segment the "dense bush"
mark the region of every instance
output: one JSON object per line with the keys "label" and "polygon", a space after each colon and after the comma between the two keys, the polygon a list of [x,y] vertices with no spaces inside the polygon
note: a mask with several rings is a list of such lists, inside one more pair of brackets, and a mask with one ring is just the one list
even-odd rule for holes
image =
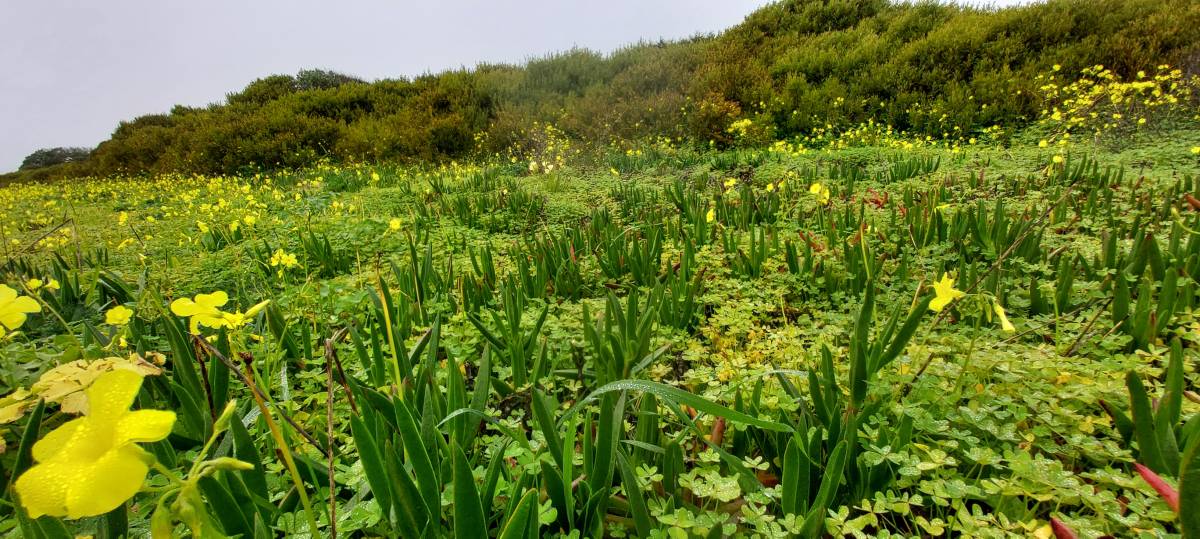
{"label": "dense bush", "polygon": [[168,115],[151,115],[122,123],[83,166],[61,168],[64,175],[178,171],[216,173],[304,165],[322,157],[336,161],[427,161],[503,152],[521,144],[534,122],[551,123],[571,138],[598,147],[657,137],[684,138],[698,145],[735,143],[728,125],[742,118],[753,118],[757,130],[782,138],[873,119],[909,131],[936,136],[961,135],[994,125],[1019,126],[1033,121],[1044,104],[1039,101],[1037,76],[1057,65],[1067,74],[1099,63],[1126,78],[1165,62],[1190,68],[1200,52],[1200,5],[1190,0],[1057,0],[1001,10],[930,3],[894,3],[881,0],[789,0],[765,6],[722,34],[672,42],[640,43],[606,55],[577,49],[531,61],[524,66],[490,65],[415,78],[368,83],[332,71],[312,70],[263,78],[228,96],[226,103],[199,109],[178,107]]}

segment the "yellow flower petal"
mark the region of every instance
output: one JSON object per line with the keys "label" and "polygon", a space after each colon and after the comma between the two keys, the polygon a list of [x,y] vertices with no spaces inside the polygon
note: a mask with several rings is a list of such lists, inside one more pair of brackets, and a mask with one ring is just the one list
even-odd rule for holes
{"label": "yellow flower petal", "polygon": [[228,301],[228,295],[223,291],[217,291],[209,294],[199,294],[195,296],[195,304],[203,306],[212,309],[216,309],[225,305]]}
{"label": "yellow flower petal", "polygon": [[85,471],[83,466],[70,461],[54,461],[49,463],[35,465],[17,479],[15,487],[21,503],[26,509],[31,518],[37,518],[44,515],[59,517],[68,516],[66,502],[69,486]]}
{"label": "yellow flower petal", "polygon": [[118,369],[107,373],[95,380],[86,392],[89,403],[89,411],[87,417],[93,421],[115,421],[127,413],[142,384],[143,377],[134,371],[122,369]]}
{"label": "yellow flower petal", "polygon": [[203,313],[192,316],[191,321],[192,333],[198,332],[197,324],[211,328],[218,329],[222,327],[228,327],[227,318],[227,314],[219,311],[215,313]]}
{"label": "yellow flower petal", "polygon": [[18,294],[17,291],[6,285],[0,284],[0,305],[3,305],[11,301],[16,298]]}
{"label": "yellow flower petal", "polygon": [[187,298],[179,298],[171,303],[170,308],[173,313],[178,316],[188,317],[197,314],[201,309],[195,302]]}
{"label": "yellow flower petal", "polygon": [[942,297],[935,297],[930,303],[929,307],[932,311],[937,312],[941,312],[944,307],[950,303],[951,299]]}
{"label": "yellow flower petal", "polygon": [[105,514],[114,509],[135,495],[141,487],[149,470],[148,466],[143,459],[144,451],[135,445],[129,445],[109,452],[103,457],[87,468],[88,473],[82,476],[73,478],[67,492],[66,503],[68,513],[67,517],[72,519]]}
{"label": "yellow flower petal", "polygon": [[256,315],[266,307],[270,302],[270,300],[265,300],[253,306],[244,313],[245,317],[250,318]]}
{"label": "yellow flower petal", "polygon": [[33,313],[40,312],[41,306],[32,298],[28,296],[21,296],[12,301],[11,308],[18,310],[25,313]]}
{"label": "yellow flower petal", "polygon": [[173,411],[150,410],[139,410],[129,412],[119,419],[116,426],[115,439],[118,444],[129,442],[152,442],[161,440],[169,436],[177,415]]}
{"label": "yellow flower petal", "polygon": [[15,291],[4,285],[0,285],[0,323],[6,330],[16,330],[26,321],[28,313],[40,312],[40,306],[33,298],[26,296],[17,296]]}
{"label": "yellow flower petal", "polygon": [[222,291],[218,291],[210,294],[197,294],[194,299],[182,298],[176,299],[171,305],[171,309],[174,314],[187,317],[194,316],[198,314],[216,314],[221,306],[228,302],[228,295]]}
{"label": "yellow flower petal", "polygon": [[60,453],[74,440],[79,439],[80,429],[85,424],[86,418],[78,418],[67,422],[47,434],[33,445],[32,456],[38,462],[44,462],[51,459]]}
{"label": "yellow flower petal", "polygon": [[14,330],[21,327],[28,317],[23,313],[17,312],[0,312],[0,325],[2,325],[9,330]]}
{"label": "yellow flower petal", "polygon": [[1002,330],[1006,332],[1015,332],[1015,328],[1006,315],[1005,311],[998,301],[993,303],[993,310],[1000,322]]}

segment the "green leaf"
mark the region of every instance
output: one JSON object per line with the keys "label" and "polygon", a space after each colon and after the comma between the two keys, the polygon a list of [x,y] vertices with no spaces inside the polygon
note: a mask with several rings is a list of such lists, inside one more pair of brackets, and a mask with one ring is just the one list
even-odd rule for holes
{"label": "green leaf", "polygon": [[250,521],[244,511],[252,511],[253,507],[241,507],[230,492],[216,479],[210,476],[202,478],[199,483],[200,489],[225,534],[232,537],[237,536],[248,537],[251,533],[252,529]]}
{"label": "green leaf", "polygon": [[400,440],[404,447],[408,463],[412,468],[430,519],[436,519],[440,512],[440,489],[441,485],[431,456],[427,448],[422,441],[416,421],[408,405],[403,401],[396,399],[394,403]]}
{"label": "green leaf", "polygon": [[463,452],[457,445],[452,443],[450,448],[453,469],[454,507],[454,536],[459,539],[476,539],[487,529],[487,521],[484,514],[472,471]]}
{"label": "green leaf", "polygon": [[1154,471],[1165,474],[1175,474],[1174,470],[1168,469],[1163,458],[1156,433],[1154,417],[1149,398],[1139,376],[1131,371],[1126,374],[1126,383],[1130,394],[1131,402],[1132,419],[1135,437],[1139,451],[1138,460]]}
{"label": "green leaf", "polygon": [[32,463],[32,448],[39,436],[42,417],[43,417],[46,404],[44,400],[39,400],[33,410],[28,414],[26,424],[19,442],[16,460],[13,464],[13,472],[12,477],[17,477],[27,469]]}
{"label": "green leaf", "polygon": [[632,513],[637,531],[639,537],[649,537],[651,530],[650,514],[635,473],[624,453],[617,449],[617,462],[625,492],[628,500],[630,512]]}
{"label": "green leaf", "polygon": [[[593,492],[599,492],[603,489],[611,488],[617,449],[617,442],[621,436],[621,428],[623,421],[625,397],[624,392],[616,395],[606,395],[602,400],[600,408],[600,416],[594,449],[595,453],[592,460],[591,475],[589,479]],[[599,509],[603,512],[605,500]]]}
{"label": "green leaf", "polygon": [[503,457],[505,448],[506,448],[509,440],[503,440],[494,448],[492,461],[490,464],[485,477],[484,487],[481,493],[481,502],[483,509],[483,514],[488,515],[492,514],[492,505],[495,500],[495,494],[499,481],[500,476],[502,471],[506,470],[507,461]]}
{"label": "green leaf", "polygon": [[267,485],[265,474],[260,455],[252,439],[239,414],[236,414],[230,424],[230,431],[233,442],[233,452],[235,457],[254,466],[253,470],[245,470],[240,473],[244,481],[254,494],[266,499],[270,496]]}
{"label": "green leaf", "polygon": [[1200,537],[1200,510],[1195,510],[1200,507],[1200,437],[1193,437],[1184,453],[1180,470],[1178,486],[1180,505],[1180,527],[1184,538]]}
{"label": "green leaf", "polygon": [[560,526],[565,530],[572,527],[573,514],[570,510],[568,503],[567,492],[562,476],[554,469],[552,465],[544,460],[539,461],[543,477],[544,487],[551,502],[555,507],[558,513],[558,521]]}
{"label": "green leaf", "polygon": [[806,510],[808,501],[810,484],[811,465],[807,458],[802,453],[803,439],[794,436],[790,438],[786,446],[783,459],[781,509],[784,514],[800,515]]}
{"label": "green leaf", "polygon": [[358,415],[350,415],[352,435],[363,466],[364,473],[379,505],[385,515],[390,514],[392,506],[392,494],[390,488],[390,483],[378,444]]}
{"label": "green leaf", "polygon": [[836,446],[830,456],[823,471],[822,481],[813,502],[813,507],[819,507],[823,510],[828,507],[841,484],[848,450],[846,441],[842,440]]}
{"label": "green leaf", "polygon": [[128,537],[128,526],[127,503],[123,503],[116,508],[102,516],[100,526],[98,527],[97,534],[98,539],[120,539]]}
{"label": "green leaf", "polygon": [[936,297],[932,295],[927,295],[921,299],[909,314],[903,325],[893,338],[882,355],[874,361],[871,369],[874,374],[889,364],[902,353],[914,334],[928,309],[929,304]]}
{"label": "green leaf", "polygon": [[554,421],[553,416],[547,403],[547,399],[539,389],[533,387],[532,396],[532,408],[534,419],[546,442],[547,448],[559,468],[563,468],[563,451],[562,442],[558,435],[557,427]]}
{"label": "green leaf", "polygon": [[497,535],[497,539],[521,539],[527,536],[531,520],[536,524],[537,496],[537,490],[528,490],[521,498],[514,512],[504,524],[500,531]]}

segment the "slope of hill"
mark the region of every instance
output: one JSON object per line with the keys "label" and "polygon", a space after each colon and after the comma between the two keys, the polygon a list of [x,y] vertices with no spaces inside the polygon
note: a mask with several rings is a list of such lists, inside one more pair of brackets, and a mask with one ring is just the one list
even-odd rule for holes
{"label": "slope of hill", "polygon": [[728,125],[740,118],[757,118],[762,140],[785,138],[827,126],[851,125],[868,119],[932,136],[969,133],[991,125],[1019,126],[1030,120],[1042,104],[1036,99],[1037,75],[1058,64],[1068,71],[1100,63],[1126,76],[1164,62],[1195,67],[1200,36],[1200,4],[1183,0],[1060,0],[997,10],[931,3],[894,3],[883,0],[792,0],[765,6],[722,34],[677,42],[643,43],[605,55],[585,50],[572,50],[517,66],[489,65],[408,79],[363,82],[331,72],[307,71],[298,76],[276,75],[257,80],[219,104],[203,108],[177,107],[168,114],[147,115],[122,123],[88,160],[28,173],[26,178],[172,171],[218,173],[305,166],[325,158],[340,162],[383,161],[429,161],[500,153],[539,144],[534,122],[552,123],[569,138],[591,146],[658,137],[684,139],[699,144],[729,145]]}

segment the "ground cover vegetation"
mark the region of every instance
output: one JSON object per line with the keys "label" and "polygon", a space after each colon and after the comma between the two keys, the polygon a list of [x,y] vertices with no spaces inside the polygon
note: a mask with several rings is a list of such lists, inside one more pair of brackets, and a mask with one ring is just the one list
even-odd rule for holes
{"label": "ground cover vegetation", "polygon": [[[54,182],[22,181],[1,188],[0,383],[0,530],[15,537],[271,537],[275,536],[454,537],[1199,536],[1200,508],[1200,396],[1196,392],[1200,336],[1200,81],[1186,71],[1121,40],[1129,65],[1050,63],[1028,77],[1029,115],[1016,124],[983,121],[996,102],[979,99],[961,128],[930,132],[871,108],[828,122],[790,125],[768,110],[726,108],[704,142],[694,140],[695,117],[675,109],[644,133],[608,133],[600,146],[581,136],[566,114],[549,121],[513,116],[523,136],[461,160],[430,154],[413,161],[317,154],[275,170],[196,171],[143,169]],[[808,2],[771,5],[726,34],[687,45],[705,48],[796,13],[841,14],[847,25],[820,29],[827,38],[872,18],[929,13],[983,20],[1056,8],[1068,19],[1091,8],[1065,2],[993,13],[938,6]],[[311,72],[278,87],[320,92],[372,86]],[[1171,3],[1130,3],[1108,8],[1158,10]],[[471,132],[472,145],[493,144],[492,131]],[[1098,38],[1078,55],[1105,47]]]}

